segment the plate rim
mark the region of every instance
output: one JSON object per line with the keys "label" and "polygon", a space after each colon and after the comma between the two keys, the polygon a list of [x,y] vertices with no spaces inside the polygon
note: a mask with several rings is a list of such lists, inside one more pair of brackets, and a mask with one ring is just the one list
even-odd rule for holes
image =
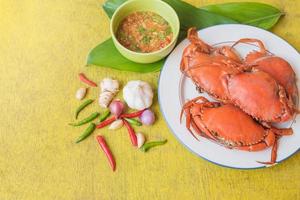
{"label": "plate rim", "polygon": [[[163,116],[164,120],[167,124],[168,127],[177,140],[187,149],[193,154],[211,163],[224,168],[234,169],[241,170],[252,170],[269,168],[275,166],[276,166],[281,163],[288,159],[300,151],[300,147],[295,151],[291,154],[285,158],[279,161],[272,165],[266,165],[255,167],[237,167],[221,164],[208,159],[200,155],[188,146],[181,141],[181,139],[173,132],[175,132],[166,119],[166,117],[161,105],[160,88],[161,90],[160,84],[161,76],[163,71],[165,67],[165,62],[160,72],[158,80],[158,98],[159,108]],[[290,46],[299,54],[299,52],[295,47],[279,36],[275,34],[270,31],[264,29],[249,25],[241,24],[218,24],[220,25],[216,25],[197,30],[197,34],[200,30],[204,30],[216,27],[227,26],[235,26],[253,28],[266,32],[273,35],[286,44]],[[173,49],[171,53],[175,50]],[[181,43],[182,41],[181,42],[177,44],[177,45]]]}

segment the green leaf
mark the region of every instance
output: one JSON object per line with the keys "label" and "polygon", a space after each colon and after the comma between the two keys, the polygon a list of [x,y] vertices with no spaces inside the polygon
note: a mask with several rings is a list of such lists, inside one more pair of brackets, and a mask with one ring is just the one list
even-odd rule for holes
{"label": "green leaf", "polygon": [[111,18],[116,9],[122,4],[128,0],[108,0],[102,5],[104,6],[102,6],[104,10],[108,16],[110,18]]}
{"label": "green leaf", "polygon": [[[176,12],[179,18],[181,26],[180,28],[181,28],[179,36],[179,41],[185,38],[187,30],[191,27],[197,27],[197,29],[205,28],[211,26],[219,24],[226,24],[239,23],[229,17],[223,16],[216,13],[212,13],[202,9],[199,9],[192,5],[187,3],[180,0],[162,0],[164,1],[170,5]],[[127,0],[108,0],[104,3],[103,8],[108,16],[110,18],[111,18],[114,12],[120,5],[126,1]]]}
{"label": "green leaf", "polygon": [[[115,47],[111,39],[104,42],[93,49],[88,56],[87,64],[92,64],[100,66],[104,66],[120,70],[139,72],[148,72],[159,71],[164,64],[164,60],[155,63],[149,64],[141,64],[132,62],[128,60],[119,53]],[[237,23],[237,22],[229,18],[203,10],[197,8],[189,4],[179,0],[163,0],[167,3],[174,8],[178,15],[181,23],[181,28],[179,36],[179,41],[185,38],[188,28],[194,26],[199,29],[218,24]],[[120,5],[127,0],[108,0],[104,3],[103,8],[110,19],[114,12]]]}
{"label": "green leaf", "polygon": [[[179,37],[179,41],[185,38],[188,28],[193,27],[200,29],[219,24],[227,24],[238,23],[247,24],[267,29],[269,29],[276,24],[279,19],[283,14],[280,10],[269,5],[260,3],[254,3],[250,2],[246,3],[228,3],[208,6],[200,8],[200,9],[193,6],[180,0],[163,0],[171,6],[177,13],[181,24]],[[150,64],[141,64],[130,61],[123,57],[116,49],[111,39],[104,42],[93,49],[88,56],[87,64],[92,64],[100,66],[104,66],[120,70],[139,72],[151,72],[160,70],[165,60]],[[102,6],[109,18],[111,18],[116,9],[127,0],[107,0]]]}
{"label": "green leaf", "polygon": [[121,55],[115,47],[113,43],[112,39],[108,39],[94,48],[88,55],[87,64],[90,64],[112,68],[119,70],[138,72],[144,73],[151,72],[159,71],[163,65],[164,61],[164,60],[159,61],[159,62],[148,64],[141,64],[133,62],[127,59]]}
{"label": "green leaf", "polygon": [[284,13],[278,9],[272,6],[265,4],[261,3],[249,2],[243,2],[239,3],[229,3],[213,5],[202,7],[200,9],[231,18],[234,20],[238,21],[239,23],[246,24],[258,27],[265,29],[269,29],[273,27]]}
{"label": "green leaf", "polygon": [[219,24],[227,24],[238,23],[238,22],[226,16],[218,15],[220,14],[213,13],[200,9],[197,8],[185,2],[178,0],[162,0],[164,1],[170,5],[176,12],[179,18],[181,26],[181,31],[184,31],[185,33],[180,35],[182,36],[181,37],[186,35],[187,30],[191,27],[195,27],[198,29],[200,29]]}

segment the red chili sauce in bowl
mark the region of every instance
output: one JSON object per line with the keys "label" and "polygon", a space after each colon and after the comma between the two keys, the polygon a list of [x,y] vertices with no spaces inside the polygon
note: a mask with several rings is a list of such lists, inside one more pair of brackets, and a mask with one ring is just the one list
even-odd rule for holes
{"label": "red chili sauce in bowl", "polygon": [[130,14],[122,20],[118,28],[116,35],[118,41],[125,47],[130,50],[135,52],[146,53],[154,52],[159,50],[167,46],[172,40],[173,35],[171,26],[169,24],[164,18],[157,14],[153,12],[149,11],[138,11]]}

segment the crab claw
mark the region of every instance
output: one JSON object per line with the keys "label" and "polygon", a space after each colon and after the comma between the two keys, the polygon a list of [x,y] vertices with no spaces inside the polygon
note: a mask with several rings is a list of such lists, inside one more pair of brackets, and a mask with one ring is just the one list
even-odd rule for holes
{"label": "crab claw", "polygon": [[198,37],[198,33],[195,27],[193,27],[188,30],[187,37],[191,43],[197,45],[197,46],[201,52],[209,54],[213,48],[209,45],[203,41]]}
{"label": "crab claw", "polygon": [[221,55],[222,55],[236,62],[237,63],[241,64],[241,59],[237,52],[234,49],[234,48],[227,46],[223,46],[221,47],[216,49],[215,53]]}

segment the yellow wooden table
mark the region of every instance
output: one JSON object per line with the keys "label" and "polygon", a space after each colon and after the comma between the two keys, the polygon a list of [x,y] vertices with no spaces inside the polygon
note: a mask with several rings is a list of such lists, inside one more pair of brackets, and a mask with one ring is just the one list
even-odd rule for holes
{"label": "yellow wooden table", "polygon": [[[87,53],[94,46],[109,37],[109,21],[101,7],[103,0],[65,0],[61,1],[23,0],[0,0],[0,168],[0,200],[58,200],[155,199],[271,199],[300,199],[300,152],[278,166],[269,169],[248,171],[235,170],[219,167],[201,159],[191,153],[178,142],[168,129],[159,111],[157,96],[153,107],[157,115],[158,121],[153,127],[138,129],[147,135],[149,139],[167,138],[169,143],[146,154],[132,148],[125,129],[115,131],[99,130],[81,144],[73,143],[84,128],[72,128],[67,125],[73,118],[74,110],[80,103],[74,99],[74,93],[80,85],[77,74],[83,71],[96,81],[104,77],[111,76],[120,80],[124,83],[129,80],[138,79],[149,81],[156,90],[159,73],[143,74],[124,72],[95,67],[85,67]],[[272,31],[281,36],[300,50],[300,17],[299,13],[300,1],[294,0],[262,0],[284,10],[287,14]],[[106,159],[95,140],[96,134],[104,134],[117,159],[117,169],[114,174],[109,167]],[[211,3],[224,2],[223,0],[188,0],[198,6]],[[95,104],[84,111],[85,115],[100,107]],[[91,90],[88,95],[94,99],[99,91]]]}

